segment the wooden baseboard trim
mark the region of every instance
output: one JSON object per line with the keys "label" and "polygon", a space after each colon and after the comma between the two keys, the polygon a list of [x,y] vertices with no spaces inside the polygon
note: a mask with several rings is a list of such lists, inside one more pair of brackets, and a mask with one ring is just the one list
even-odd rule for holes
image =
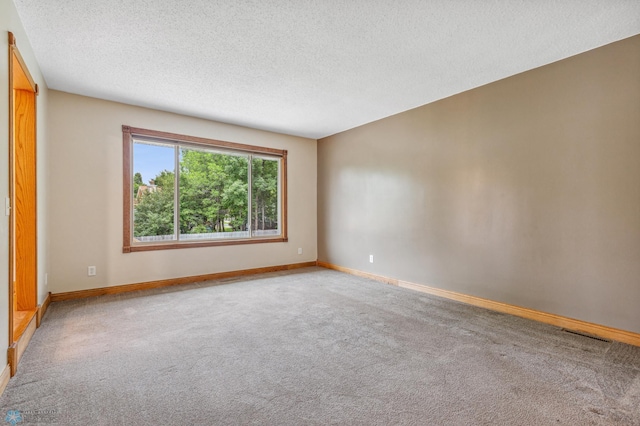
{"label": "wooden baseboard trim", "polygon": [[338,271],[353,275],[354,275],[397,286],[399,280],[391,278],[362,271],[340,266],[325,262],[317,261],[317,266]]}
{"label": "wooden baseboard trim", "polygon": [[377,275],[318,261],[318,266],[367,278],[409,289],[480,307],[499,312],[529,319],[567,329],[584,333],[633,345],[640,346],[640,334],[553,314],[473,296],[423,285]]}
{"label": "wooden baseboard trim", "polygon": [[172,286],[212,280],[217,280],[236,277],[253,275],[271,272],[296,269],[316,266],[316,261],[265,267],[234,271],[216,273],[184,277],[130,284],[68,292],[51,294],[51,302],[55,302],[83,298],[114,294]]}
{"label": "wooden baseboard trim", "polygon": [[36,320],[37,318],[36,327],[39,328],[42,322],[42,318],[43,318],[51,302],[51,292],[49,292],[43,303],[37,307]]}
{"label": "wooden baseboard trim", "polygon": [[10,376],[11,378],[10,369],[11,371],[10,366],[11,365],[7,364],[2,371],[0,375],[0,396],[3,394],[9,382]]}
{"label": "wooden baseboard trim", "polygon": [[16,374],[19,362],[36,330],[36,316],[34,315],[19,339],[8,348],[7,356],[10,367],[10,376],[12,377]]}

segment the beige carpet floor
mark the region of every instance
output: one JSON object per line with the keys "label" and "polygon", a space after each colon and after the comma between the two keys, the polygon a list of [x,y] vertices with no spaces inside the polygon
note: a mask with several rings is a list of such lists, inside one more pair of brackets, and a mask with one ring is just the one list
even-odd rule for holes
{"label": "beige carpet floor", "polygon": [[640,425],[640,348],[614,342],[604,342],[564,332],[558,328],[323,269],[309,269],[255,276],[247,279],[212,282],[52,304],[0,401],[0,416],[20,414],[21,424],[110,425],[522,425]]}

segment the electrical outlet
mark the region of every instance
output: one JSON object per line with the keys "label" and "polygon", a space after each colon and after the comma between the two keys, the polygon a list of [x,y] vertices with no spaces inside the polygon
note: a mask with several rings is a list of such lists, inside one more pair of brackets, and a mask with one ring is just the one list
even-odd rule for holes
{"label": "electrical outlet", "polygon": [[302,248],[298,248],[298,255],[302,255],[303,254],[303,250]]}
{"label": "electrical outlet", "polygon": [[97,272],[96,271],[96,267],[94,266],[88,266],[88,276],[95,276]]}
{"label": "electrical outlet", "polygon": [[372,263],[374,262],[374,256],[371,254],[369,257],[369,262]]}

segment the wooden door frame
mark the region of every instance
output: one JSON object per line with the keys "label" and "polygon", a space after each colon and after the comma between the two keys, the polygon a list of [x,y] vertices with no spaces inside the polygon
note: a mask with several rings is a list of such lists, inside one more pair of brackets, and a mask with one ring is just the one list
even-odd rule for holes
{"label": "wooden door frame", "polygon": [[[9,326],[9,346],[14,345],[17,339],[14,335],[14,315],[15,267],[14,263],[15,241],[15,202],[16,198],[15,189],[15,161],[14,157],[15,147],[15,134],[14,130],[15,120],[14,90],[18,85],[26,86],[21,89],[33,92],[36,98],[38,94],[38,87],[31,75],[17,47],[16,39],[12,32],[8,32],[9,97],[9,197],[11,201],[11,207],[9,229]],[[38,276],[37,265],[37,179],[34,180],[34,187],[33,200],[36,213],[35,217],[34,230],[35,239],[34,243],[35,255],[35,277],[34,306],[37,306],[37,280]],[[37,176],[37,103],[34,100],[34,166],[34,170]],[[14,57],[21,69],[20,82],[16,77],[16,70],[14,70]],[[14,373],[18,365],[11,365],[11,369]],[[13,363],[18,363],[16,358]]]}

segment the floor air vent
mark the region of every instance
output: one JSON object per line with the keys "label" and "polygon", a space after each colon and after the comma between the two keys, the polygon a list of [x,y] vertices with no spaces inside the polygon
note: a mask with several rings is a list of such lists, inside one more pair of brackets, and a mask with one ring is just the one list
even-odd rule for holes
{"label": "floor air vent", "polygon": [[610,340],[596,336],[589,334],[581,332],[565,329],[563,327],[562,331],[572,334],[577,335],[584,337],[590,338],[591,339],[609,343],[612,341]]}

